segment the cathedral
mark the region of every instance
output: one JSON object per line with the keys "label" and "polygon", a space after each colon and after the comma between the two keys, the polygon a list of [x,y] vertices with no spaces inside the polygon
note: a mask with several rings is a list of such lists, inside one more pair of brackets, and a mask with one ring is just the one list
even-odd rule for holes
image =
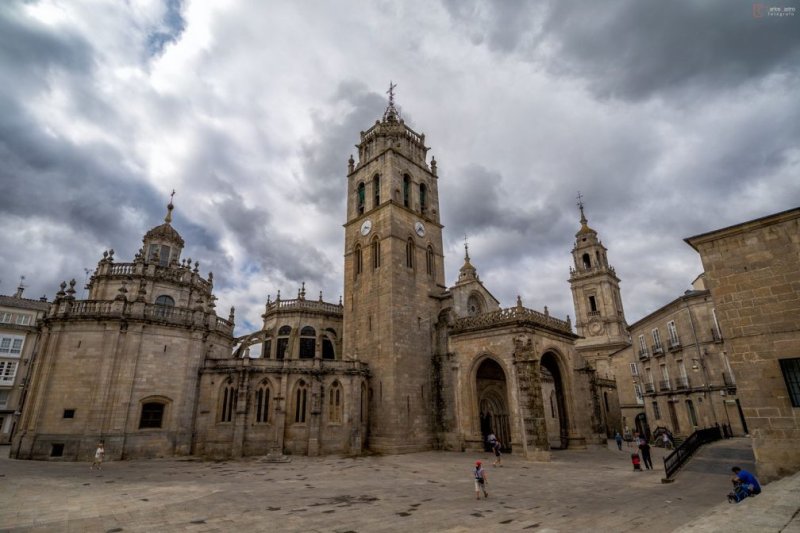
{"label": "cathedral", "polygon": [[582,204],[569,281],[574,299],[576,323],[525,307],[518,296],[515,306],[503,308],[482,282],[465,246],[464,262],[452,287],[446,283],[436,160],[428,157],[425,135],[409,129],[395,107],[392,94],[383,117],[359,137],[357,160],[350,156],[347,167],[343,299],[335,303],[308,296],[304,285],[293,299],[278,296],[265,302],[262,329],[234,338],[234,308],[227,317],[216,314],[213,275],[202,276],[199,263],[182,257],[184,240],[172,225],[172,201],[164,222],[147,232],[131,263],[116,262],[114,250],[104,252],[88,285],[88,300],[76,299],[75,281],[63,284],[41,324],[36,353],[32,358],[24,406],[12,445],[12,457],[23,459],[82,460],[92,456],[98,441],[104,441],[107,459],[196,455],[217,458],[280,454],[316,455],[483,449],[487,435],[494,432],[507,452],[545,461],[552,450],[600,444],[621,425],[615,383],[608,356],[628,344],[618,279],[595,230],[589,227]]}

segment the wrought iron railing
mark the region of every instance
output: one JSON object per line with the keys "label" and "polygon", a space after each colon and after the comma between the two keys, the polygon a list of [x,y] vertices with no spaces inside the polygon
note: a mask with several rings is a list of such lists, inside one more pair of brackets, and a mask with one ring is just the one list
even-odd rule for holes
{"label": "wrought iron railing", "polygon": [[702,445],[722,439],[722,434],[719,427],[713,427],[698,430],[693,433],[684,441],[671,453],[664,458],[664,463],[666,478],[670,479],[677,473],[680,468],[690,460],[692,456]]}
{"label": "wrought iron railing", "polygon": [[688,389],[691,387],[689,378],[682,376],[675,379],[675,390],[679,391]]}

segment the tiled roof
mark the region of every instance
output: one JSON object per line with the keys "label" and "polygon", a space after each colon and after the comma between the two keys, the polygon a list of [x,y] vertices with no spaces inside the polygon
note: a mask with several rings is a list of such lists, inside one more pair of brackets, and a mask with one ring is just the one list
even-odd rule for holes
{"label": "tiled roof", "polygon": [[47,311],[50,306],[49,302],[18,297],[2,295],[0,295],[0,306],[12,307],[16,308],[34,310]]}

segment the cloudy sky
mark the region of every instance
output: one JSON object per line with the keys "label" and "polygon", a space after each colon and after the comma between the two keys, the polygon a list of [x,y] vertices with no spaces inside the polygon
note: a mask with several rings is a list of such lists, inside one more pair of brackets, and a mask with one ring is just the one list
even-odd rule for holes
{"label": "cloudy sky", "polygon": [[[757,17],[751,0],[675,1],[612,0],[607,2],[430,0],[396,2],[111,0],[105,1],[3,1],[0,9],[0,294],[11,294],[24,274],[27,297],[53,297],[61,280],[75,277],[81,283],[107,248],[115,248],[117,261],[131,261],[147,229],[161,223],[171,189],[177,189],[174,225],[188,243],[184,255],[200,261],[203,273],[214,271],[220,315],[237,306],[237,334],[257,327],[268,293],[292,297],[303,280],[312,296],[335,302],[341,293],[346,162],[360,136],[384,111],[389,80],[397,82],[397,102],[407,123],[425,136],[439,164],[440,202],[445,232],[447,284],[453,284],[463,258],[463,235],[469,235],[471,256],[485,284],[506,307],[520,294],[528,307],[574,316],[568,279],[574,235],[579,226],[575,195],[582,192],[590,225],[598,231],[620,278],[629,323],[680,295],[703,267],[683,238],[800,205],[800,1],[766,4]],[[772,16],[769,8],[797,7],[795,16]]]}

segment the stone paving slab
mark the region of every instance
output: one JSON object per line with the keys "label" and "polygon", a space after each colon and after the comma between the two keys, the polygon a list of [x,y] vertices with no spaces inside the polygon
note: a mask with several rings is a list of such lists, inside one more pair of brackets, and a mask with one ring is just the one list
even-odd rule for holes
{"label": "stone paving slab", "polygon": [[[551,463],[530,462],[513,455],[504,456],[502,468],[488,466],[490,498],[475,501],[471,469],[477,458],[491,465],[489,454],[432,452],[395,456],[293,458],[291,463],[268,463],[255,458],[238,461],[159,460],[110,462],[100,472],[88,470],[88,464],[0,460],[0,531],[92,531],[107,532],[194,531],[321,531],[327,532],[438,531],[630,531],[667,532],[687,524],[723,501],[729,489],[729,464],[707,460],[702,468],[686,468],[674,483],[662,485],[663,469],[633,473],[628,448],[618,451],[612,441],[610,448],[555,452]],[[734,439],[713,445],[734,456],[750,446],[746,439]],[[654,464],[661,467],[663,451],[656,448],[653,453]]]}

